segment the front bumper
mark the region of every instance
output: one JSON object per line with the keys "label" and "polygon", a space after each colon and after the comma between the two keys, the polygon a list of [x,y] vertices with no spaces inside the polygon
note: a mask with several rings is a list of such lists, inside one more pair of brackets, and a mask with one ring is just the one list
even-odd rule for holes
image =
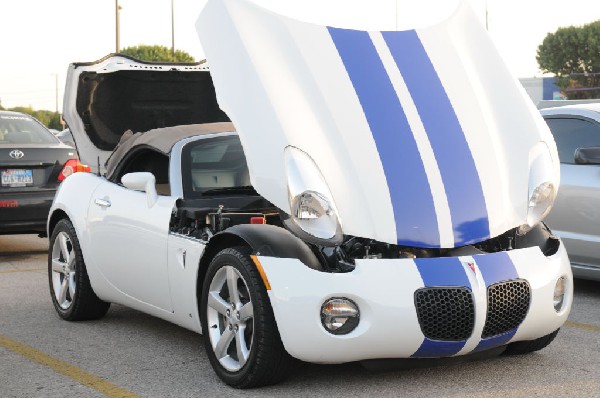
{"label": "front bumper", "polygon": [[[269,295],[283,344],[290,355],[304,361],[318,363],[339,363],[370,359],[424,357],[445,357],[481,351],[516,341],[531,340],[547,335],[560,327],[566,320],[571,308],[573,293],[572,274],[566,252],[562,244],[554,255],[547,257],[536,247],[482,255],[440,258],[356,260],[356,270],[349,273],[324,273],[310,269],[296,259],[267,257],[259,257],[271,287]],[[467,339],[456,341],[444,341],[427,338],[422,331],[415,306],[415,291],[427,287],[466,287],[472,294],[474,321],[472,331]],[[530,288],[529,308],[517,327],[495,336],[482,338],[488,315],[488,287],[504,281],[525,281]],[[357,328],[347,335],[332,335],[323,328],[320,319],[320,310],[324,301],[332,297],[346,297],[354,301],[360,308],[360,322]],[[556,282],[560,276],[567,278],[567,289],[563,305],[558,314],[553,307],[553,295]]]}

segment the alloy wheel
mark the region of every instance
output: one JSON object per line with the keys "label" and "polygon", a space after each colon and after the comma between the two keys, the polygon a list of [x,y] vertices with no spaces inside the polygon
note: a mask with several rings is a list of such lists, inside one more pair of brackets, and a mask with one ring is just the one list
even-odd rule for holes
{"label": "alloy wheel", "polygon": [[208,333],[213,351],[222,366],[228,371],[232,372],[240,370],[249,359],[252,347],[254,332],[254,311],[247,283],[237,269],[230,265],[225,265],[216,272],[210,284],[206,305]]}
{"label": "alloy wheel", "polygon": [[58,304],[63,310],[69,309],[72,304],[76,289],[76,257],[71,240],[67,233],[61,231],[54,241],[52,249],[52,282],[54,294]]}

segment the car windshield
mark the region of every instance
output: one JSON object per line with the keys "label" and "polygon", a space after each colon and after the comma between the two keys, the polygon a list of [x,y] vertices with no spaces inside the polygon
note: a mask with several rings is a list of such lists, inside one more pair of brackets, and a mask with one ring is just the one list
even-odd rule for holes
{"label": "car windshield", "polygon": [[241,194],[256,194],[250,183],[249,175],[245,156],[238,136],[230,136],[216,139],[204,139],[195,141],[187,145],[183,150],[182,165],[184,180],[184,190],[186,198],[197,198],[216,195]]}
{"label": "car windshield", "polygon": [[55,144],[59,141],[53,136],[51,132],[44,127],[37,121],[29,116],[16,114],[14,115],[0,114],[0,144],[8,145],[19,144]]}

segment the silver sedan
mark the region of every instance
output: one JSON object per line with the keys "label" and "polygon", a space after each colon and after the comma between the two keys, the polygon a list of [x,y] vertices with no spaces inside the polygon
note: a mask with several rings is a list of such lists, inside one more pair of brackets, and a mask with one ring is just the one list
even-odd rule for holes
{"label": "silver sedan", "polygon": [[557,144],[561,167],[561,184],[554,207],[546,221],[552,230],[562,238],[570,257],[574,276],[585,279],[600,280],[600,102],[541,109],[541,113],[548,124]]}

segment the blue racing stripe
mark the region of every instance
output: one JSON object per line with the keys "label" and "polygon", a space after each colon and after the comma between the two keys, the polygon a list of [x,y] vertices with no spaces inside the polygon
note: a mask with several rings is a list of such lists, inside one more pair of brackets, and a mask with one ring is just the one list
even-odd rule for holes
{"label": "blue racing stripe", "polygon": [[455,257],[443,257],[439,258],[418,258],[414,260],[422,279],[425,287],[448,286],[467,287],[471,290],[471,285],[463,265],[459,259]]}
{"label": "blue racing stripe", "polygon": [[381,60],[367,32],[334,28],[329,27],[329,31],[352,83],[362,107],[370,128],[384,169],[394,213],[398,244],[425,247],[439,247],[440,243],[438,225],[431,191],[419,151],[402,107]]}
{"label": "blue racing stripe", "polygon": [[478,255],[474,255],[473,257],[482,276],[486,284],[486,288],[495,283],[508,280],[516,279],[518,278],[518,274],[514,265],[508,253],[504,252],[499,252],[495,253]]}
{"label": "blue racing stripe", "polygon": [[465,345],[466,341],[437,341],[426,338],[425,339],[419,348],[411,357],[418,358],[433,358],[446,357],[454,355],[458,353]]}
{"label": "blue racing stripe", "polygon": [[503,345],[509,342],[515,334],[518,328],[515,329],[500,335],[488,338],[482,339],[477,346],[472,352],[482,351]]}
{"label": "blue racing stripe", "polygon": [[445,188],[452,219],[455,246],[460,246],[484,240],[490,237],[488,215],[482,187],[472,154],[457,116],[431,61],[426,52],[417,34],[414,30],[395,32],[383,32],[382,34],[403,77],[419,113],[435,155]]}
{"label": "blue racing stripe", "polygon": [[[455,257],[442,257],[440,258],[420,258],[414,259],[415,263],[423,281],[425,287],[448,286],[465,287],[472,289],[471,285],[463,265],[459,259]],[[443,357],[455,355],[462,349],[467,341],[438,341],[425,338],[418,350],[410,356],[415,357]]]}

